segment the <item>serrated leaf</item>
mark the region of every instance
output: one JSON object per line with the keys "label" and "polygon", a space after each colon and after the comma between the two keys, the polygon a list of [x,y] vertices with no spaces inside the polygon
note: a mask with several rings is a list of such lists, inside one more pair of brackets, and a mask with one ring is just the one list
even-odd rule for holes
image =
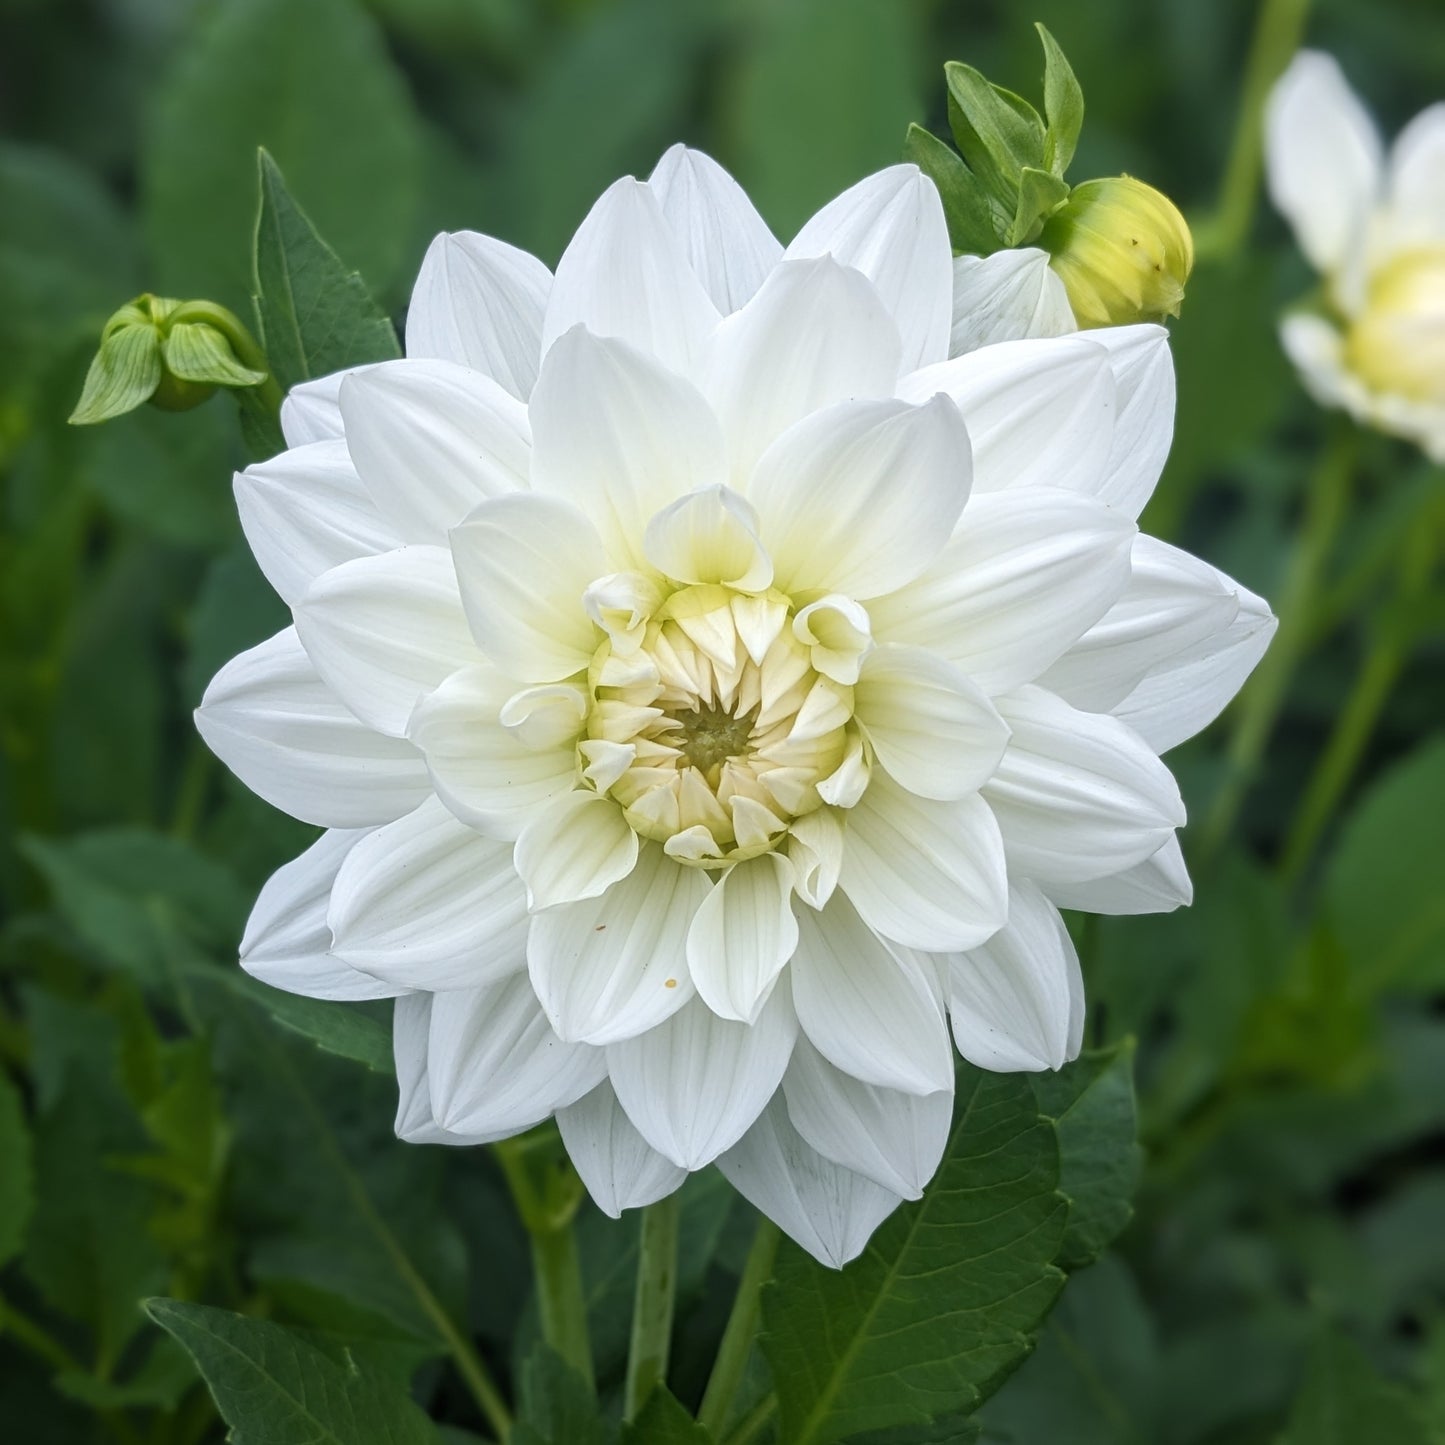
{"label": "serrated leaf", "polygon": [[1045,166],[1056,176],[1062,179],[1073,157],[1082,127],[1085,110],[1082,90],[1068,61],[1055,39],[1042,23],[1035,23],[1045,54],[1044,94],[1047,129],[1045,140]]}
{"label": "serrated leaf", "polygon": [[1137,1141],[1137,1114],[1133,1080],[1134,1043],[1129,1040],[1110,1049],[1087,1052],[1060,1071],[1029,1076],[1042,1114],[1056,1121],[1060,1152],[1060,1189],[1070,1200],[1069,1218],[1058,1263],[1072,1271],[1093,1262],[1128,1223],[1133,1213],[1132,1199],[1143,1161]]}
{"label": "serrated leaf", "polygon": [[394,329],[357,272],[348,270],[291,196],[276,162],[263,149],[259,154],[259,208],[255,231],[254,264],[255,303],[261,341],[274,375],[284,388],[347,367],[394,358],[400,354]]}
{"label": "serrated leaf", "polygon": [[34,1205],[34,1177],[32,1143],[20,1093],[4,1074],[0,1072],[0,1266],[4,1265],[19,1252]]}
{"label": "serrated leaf", "polygon": [[1027,245],[1037,237],[1049,215],[1069,197],[1069,186],[1048,171],[1025,166],[1019,173],[1018,202],[1009,235],[1009,245],[1014,246]]}
{"label": "serrated leaf", "polygon": [[1046,127],[1036,111],[1022,98],[991,84],[978,70],[957,61],[945,65],[950,125],[961,156],[990,193],[1004,203],[1011,213],[1016,206],[1019,186],[1018,177],[1024,167],[1043,168]]}
{"label": "serrated leaf", "polygon": [[880,1226],[865,1254],[838,1273],[826,1269],[785,1242],[773,1282],[763,1293],[764,1347],[777,1386],[784,1438],[792,1445],[820,1445],[866,1431],[878,1431],[970,1413],[1024,1357],[1064,1278],[1053,1262],[1062,1242],[1068,1206],[1058,1191],[1059,1157],[1053,1127],[1041,1119],[1029,1084],[1018,1076],[991,1074],[965,1066],[959,1073],[952,1133],[942,1163],[922,1200],[901,1208]]}
{"label": "serrated leaf", "polygon": [[596,1398],[579,1374],[546,1344],[537,1344],[521,1370],[517,1417],[511,1437],[512,1445],[613,1445],[617,1434],[614,1423],[600,1415]]}
{"label": "serrated leaf", "polygon": [[904,158],[914,163],[934,181],[942,199],[952,249],[959,254],[988,255],[998,248],[1002,240],[995,230],[996,209],[982,186],[956,153],[936,137],[918,125],[911,124],[905,140]]}
{"label": "serrated leaf", "polygon": [[1328,1333],[1319,1340],[1312,1354],[1281,1445],[1359,1445],[1366,1440],[1394,1445],[1429,1445],[1429,1438],[1414,1406],[1404,1391],[1378,1374],[1356,1345],[1336,1333]]}
{"label": "serrated leaf", "polygon": [[688,1412],[664,1386],[658,1385],[652,1392],[636,1418],[623,1426],[620,1445],[711,1445],[713,1438]]}
{"label": "serrated leaf", "polygon": [[175,1338],[193,1358],[212,1393],[234,1445],[436,1445],[436,1428],[399,1386],[384,1377],[360,1371],[353,1359],[340,1364],[299,1336],[275,1324],[200,1305],[153,1298],[144,1305],[151,1319]]}

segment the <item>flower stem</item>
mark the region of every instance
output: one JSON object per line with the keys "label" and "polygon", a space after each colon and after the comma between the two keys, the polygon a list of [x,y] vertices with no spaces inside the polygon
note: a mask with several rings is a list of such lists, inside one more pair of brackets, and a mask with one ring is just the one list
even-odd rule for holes
{"label": "flower stem", "polygon": [[0,1298],[0,1338],[9,1338],[29,1351],[57,1371],[84,1375],[90,1372],[73,1357],[58,1340],[40,1325]]}
{"label": "flower stem", "polygon": [[771,1278],[780,1236],[777,1226],[765,1217],[760,1217],[755,1236],[740,1279],[734,1303],[704,1395],[698,1417],[699,1423],[715,1438],[719,1438],[735,1401],[753,1344],[760,1310],[760,1289]]}
{"label": "flower stem", "polygon": [[676,1194],[671,1194],[647,1207],[643,1212],[624,1406],[625,1419],[635,1418],[655,1386],[665,1380],[670,1349],[676,1281],[679,1208]]}
{"label": "flower stem", "polygon": [[1349,423],[1340,420],[1333,431],[1318,468],[1309,485],[1304,522],[1286,576],[1278,610],[1280,623],[1277,635],[1241,696],[1227,762],[1227,771],[1205,825],[1200,854],[1205,861],[1213,858],[1227,837],[1256,774],[1310,634],[1310,620],[1324,571],[1346,512],[1356,435]]}

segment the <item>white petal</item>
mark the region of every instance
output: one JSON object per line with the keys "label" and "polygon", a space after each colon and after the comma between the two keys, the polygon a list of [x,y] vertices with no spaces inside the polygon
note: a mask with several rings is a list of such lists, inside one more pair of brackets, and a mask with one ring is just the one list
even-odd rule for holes
{"label": "white petal", "polygon": [[977,794],[946,802],[919,798],[876,770],[862,799],[849,813],[840,885],[870,927],[906,946],[939,952],[974,947],[1002,926],[1006,915],[1006,883],[1003,845],[994,815]]}
{"label": "white petal", "polygon": [[531,814],[516,843],[515,866],[526,885],[528,907],[535,910],[595,897],[631,872],[638,858],[638,839],[615,802],[585,789],[560,795]]}
{"label": "white petal", "polygon": [[524,973],[488,986],[433,995],[428,1048],[428,1071],[432,1108],[438,1124],[447,1131],[493,1140],[520,1132],[588,1093],[606,1076],[604,1052],[585,1045],[564,1043],[550,1028]]}
{"label": "white petal", "polygon": [[726,1019],[753,1023],[769,997],[778,976],[796,947],[798,931],[791,907],[793,868],[789,860],[773,851],[737,865],[723,873],[699,905],[688,934],[686,949],[688,968],[701,997],[712,1011]]}
{"label": "white petal", "polygon": [[744,1197],[821,1263],[838,1269],[862,1252],[875,1229],[901,1201],[901,1196],[825,1158],[804,1141],[790,1121],[782,1096],[778,1094],[757,1122],[736,1146],[717,1160],[720,1171]]}
{"label": "white petal", "polygon": [[1226,629],[1198,642],[1153,667],[1145,677],[1112,711],[1158,752],[1164,752],[1192,736],[1213,721],[1238,692],[1263,655],[1275,633],[1277,621],[1264,599],[1236,583],[1240,609]]}
{"label": "white petal", "polygon": [[885,643],[865,656],[854,693],[856,716],[883,767],[907,790],[930,799],[955,799],[977,790],[994,771],[1008,741],[1008,728],[979,686],[941,657],[920,648]]}
{"label": "white petal", "polygon": [[900,382],[898,396],[916,402],[941,391],[953,399],[963,416],[973,449],[975,492],[989,492],[1011,487],[1046,486],[1094,494],[1102,487],[1112,447],[1115,422],[1116,386],[1106,350],[1093,341],[1069,337],[999,343],[918,372]]}
{"label": "white petal", "polygon": [[1174,777],[1142,738],[1114,718],[1076,709],[1045,689],[1029,686],[994,701],[1014,732],[1001,764],[983,792],[999,821],[1010,868],[1043,883],[1080,882],[1121,871],[1155,854],[1186,817]]}
{"label": "white petal", "polygon": [[417,701],[460,667],[476,660],[477,652],[463,612],[452,559],[445,547],[413,546],[343,564],[317,578],[294,607],[297,633],[321,677],[363,722],[393,737],[402,737]]}
{"label": "white petal", "polygon": [[1077,494],[1039,487],[972,496],[951,539],[925,572],[902,589],[869,605],[878,638],[926,648],[960,669],[990,695],[1035,679],[1101,618],[1125,590],[1130,578],[1131,544],[1138,532],[1131,521],[1094,500]]}
{"label": "white petal", "polygon": [[526,728],[508,728],[501,720],[501,711],[515,696],[513,682],[485,663],[461,669],[422,701],[411,718],[407,735],[422,751],[435,791],[458,817],[494,837],[515,838],[534,809],[547,800],[575,788],[578,778],[577,753],[572,741],[532,740]]}
{"label": "white petal", "polygon": [[506,844],[485,838],[458,821],[434,798],[409,815],[371,833],[353,849],[338,872],[327,915],[337,957],[376,977],[412,989],[438,990],[479,987],[524,970],[527,929],[526,898]]}
{"label": "white petal", "polygon": [[988,345],[1014,340],[1065,335],[1078,330],[1062,280],[1050,267],[1048,253],[1035,247],[1001,250],[988,257],[960,256],[953,259],[953,307],[949,355],[955,357]]}
{"label": "white petal", "polygon": [[811,662],[816,671],[844,686],[854,686],[858,681],[864,658],[872,648],[871,622],[867,612],[861,605],[842,594],[831,593],[801,608],[794,616],[792,629],[796,638],[811,649]]}
{"label": "white petal", "polygon": [[1144,534],[1137,536],[1132,547],[1130,578],[1121,598],[1037,680],[1075,706],[1092,711],[1109,710],[1122,700],[1151,670],[1170,657],[1226,630],[1239,612],[1238,587],[1216,569],[1185,552]]}
{"label": "white petal", "polygon": [[576,1102],[557,1111],[557,1124],[570,1159],[595,1203],[605,1214],[617,1219],[625,1209],[644,1207],[676,1191],[688,1174],[650,1146],[627,1117],[610,1083],[605,1081]]}
{"label": "white petal", "polygon": [[393,1056],[399,1091],[395,1130],[397,1137],[405,1142],[424,1143],[443,1143],[443,1133],[436,1124],[431,1108],[427,1071],[427,1050],[432,998],[430,994],[422,993],[400,997],[393,1009]]}
{"label": "white petal", "polygon": [[755,592],[769,588],[773,573],[771,561],[758,538],[756,512],[746,499],[728,487],[720,485],[687,494],[655,515],[648,523],[645,535],[645,555],[657,569],[676,581],[691,583],[721,583],[742,591]]}
{"label": "white petal", "polygon": [[1396,244],[1438,240],[1445,236],[1445,103],[1437,103],[1426,108],[1405,126],[1396,139],[1389,158],[1389,191],[1392,239]]}
{"label": "white petal", "polygon": [[841,808],[823,807],[796,819],[789,832],[788,856],[794,871],[794,889],[798,897],[810,907],[817,909],[824,907],[837,885],[844,853],[846,831],[845,814]]}
{"label": "white petal", "polygon": [[1172,911],[1193,901],[1193,889],[1176,834],[1149,859],[1119,873],[1081,883],[1052,883],[1044,890],[1056,906],[1079,911],[1113,915],[1137,915]]}
{"label": "white petal", "polygon": [[197,727],[209,747],[246,786],[273,805],[304,821],[326,827],[353,828],[383,824],[415,808],[430,792],[422,757],[410,743],[378,733],[358,720],[323,683],[292,627],[231,660],[212,680],[195,715]]}
{"label": "white petal", "polygon": [[805,1141],[828,1159],[907,1199],[918,1198],[936,1170],[948,1139],[953,1103],[953,1086],[923,1096],[866,1084],[830,1064],[803,1036],[799,1038],[783,1084],[789,1119]]}
{"label": "white petal", "polygon": [[648,181],[691,266],[719,311],[725,316],[739,309],[752,297],[782,255],[782,248],[737,182],[709,156],[679,144],[671,147],[661,158]]}
{"label": "white petal", "polygon": [[1329,319],[1311,312],[1297,312],[1284,315],[1280,322],[1279,331],[1282,348],[1298,371],[1305,388],[1318,404],[1327,408],[1347,407],[1357,418],[1366,419],[1370,408],[1369,394],[1345,364],[1345,335]]}
{"label": "white petal", "polygon": [[586,668],[599,640],[582,602],[587,586],[609,570],[600,538],[584,514],[562,498],[528,493],[486,501],[450,534],[463,606],[479,649],[506,673],[533,681],[556,681]]}
{"label": "white petal", "polygon": [[797,1021],[786,988],[776,989],[754,1023],[745,1023],[719,1018],[696,996],[663,1023],[638,1036],[607,1047],[607,1069],[620,1103],[650,1145],[687,1170],[699,1170],[736,1143],[757,1118],[779,1086],[797,1036]]}
{"label": "white petal", "polygon": [[641,548],[647,522],[661,509],[684,494],[726,481],[726,464],[722,434],[708,404],[691,385],[624,342],[599,338],[580,328],[563,336],[548,352],[531,404],[534,444],[532,483],[536,491],[565,497],[581,508],[598,528],[618,568],[647,564]]}
{"label": "white petal", "polygon": [[728,440],[734,485],[745,488],[759,458],[773,440],[795,422],[817,410],[846,399],[892,396],[897,382],[900,345],[896,326],[872,286],[856,271],[825,257],[779,264],[749,303],[719,326],[705,349],[701,384],[721,420]]}
{"label": "white petal", "polygon": [[1382,162],[1380,141],[1374,125],[1332,57],[1316,51],[1300,51],[1269,95],[1265,115],[1265,156],[1269,190],[1274,203],[1292,224],[1303,251],[1317,270],[1329,274],[1343,269],[1360,238],[1379,191]]}
{"label": "white petal", "polygon": [[857,1078],[884,1087],[924,1094],[952,1086],[953,1061],[940,1006],[914,959],[893,954],[859,916],[847,898],[836,894],[823,910],[799,910],[799,942],[789,971],[799,1023],[811,1041],[834,1065]]}
{"label": "white petal", "polygon": [[481,501],[527,487],[530,456],[530,435],[526,407],[491,378],[451,361],[398,359],[350,375],[341,388],[340,401],[351,456],[379,511],[406,542],[437,543]]}
{"label": "white petal", "polygon": [[917,406],[891,401],[843,402],[803,419],[778,438],[759,461],[749,494],[760,516],[762,538],[774,561],[775,585],[784,591],[834,590],[864,600],[895,590],[921,573],[946,541],[969,495],[969,438],[956,407],[944,396]]}
{"label": "white petal", "polygon": [[867,276],[897,324],[903,344],[902,369],[905,373],[947,358],[952,311],[952,256],[942,204],[933,182],[912,164],[900,164],[876,173],[843,192],[807,222],[784,254],[789,258],[829,255]]}
{"label": "white petal", "polygon": [[1036,886],[1024,879],[1010,888],[1009,923],[978,949],[947,958],[949,1006],[955,1040],[962,1055],[977,1067],[1000,1072],[1056,1070],[1078,1053],[1070,1038],[1080,964],[1062,918]]}
{"label": "white petal", "polygon": [[563,1038],[599,1044],[616,1042],[656,1026],[682,1006],[695,992],[685,964],[686,933],[709,886],[702,870],[677,864],[655,845],[646,845],[632,873],[597,898],[558,906],[533,917],[528,945],[528,960],[534,988],[555,1028]]}
{"label": "white petal", "polygon": [[294,385],[281,405],[280,423],[288,447],[297,447],[316,442],[344,438],[344,426],[339,405],[339,390],[344,379],[362,368],[349,368]]}
{"label": "white petal", "polygon": [[582,324],[594,335],[619,338],[652,355],[676,373],[689,374],[703,342],[721,317],[688,261],[685,249],[648,184],[624,177],[603,193],[575,234],[559,262],[543,326],[543,353],[575,325]]}
{"label": "white petal", "polygon": [[312,580],[330,568],[351,559],[393,549],[401,544],[397,533],[381,517],[354,468],[344,441],[332,440],[297,446],[235,475],[234,490],[241,525],[262,572],[285,602],[294,604]]}
{"label": "white petal", "polygon": [[240,964],[252,976],[276,988],[320,999],[351,1000],[390,997],[405,990],[359,971],[331,955],[332,935],[326,921],[327,907],[338,868],[359,841],[369,836],[368,830],[329,830],[299,857],[275,871],[262,888],[249,917],[240,946]]}
{"label": "white petal", "polygon": [[409,358],[436,358],[465,365],[492,378],[514,396],[525,402],[530,393],[540,364],[542,324],[553,278],[544,264],[528,253],[473,231],[439,234],[429,245],[413,290],[406,320],[406,350]]}

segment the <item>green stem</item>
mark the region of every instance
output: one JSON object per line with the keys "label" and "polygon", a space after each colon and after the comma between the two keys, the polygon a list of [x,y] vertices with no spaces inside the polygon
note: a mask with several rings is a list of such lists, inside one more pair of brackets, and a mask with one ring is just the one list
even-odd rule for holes
{"label": "green stem", "polygon": [[759,1436],[771,1421],[777,1410],[777,1399],[776,1394],[770,1393],[765,1396],[752,1408],[726,1440],[726,1445],[748,1445]]}
{"label": "green stem", "polygon": [[1264,108],[1271,88],[1299,46],[1312,0],[1264,0],[1259,9],[1247,62],[1235,133],[1222,179],[1215,211],[1196,228],[1196,258],[1225,261],[1238,253],[1250,233],[1259,186],[1263,159]]}
{"label": "green stem", "polygon": [[71,1372],[84,1375],[91,1373],[72,1356],[58,1340],[40,1325],[0,1298],[0,1338],[9,1338],[58,1371]]}
{"label": "green stem", "polygon": [[760,1311],[760,1294],[763,1285],[771,1278],[780,1236],[777,1226],[765,1217],[760,1217],[754,1239],[742,1273],[734,1303],[698,1415],[699,1422],[715,1439],[720,1437],[736,1398],[753,1344]]}
{"label": "green stem", "polygon": [[635,1418],[656,1386],[665,1380],[670,1350],[676,1283],[679,1206],[675,1192],[647,1207],[643,1212],[624,1406],[625,1419]]}
{"label": "green stem", "polygon": [[1232,827],[1258,769],[1310,634],[1310,620],[1327,562],[1346,512],[1356,435],[1349,423],[1339,420],[1333,431],[1306,497],[1306,513],[1280,597],[1278,634],[1240,697],[1225,776],[1208,815],[1201,843],[1201,858],[1207,862],[1216,855]]}

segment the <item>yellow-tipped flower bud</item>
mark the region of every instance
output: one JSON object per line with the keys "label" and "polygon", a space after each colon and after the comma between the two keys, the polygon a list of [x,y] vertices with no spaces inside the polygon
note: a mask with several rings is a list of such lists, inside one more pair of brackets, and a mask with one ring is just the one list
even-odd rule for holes
{"label": "yellow-tipped flower bud", "polygon": [[1419,402],[1445,405],[1445,247],[1429,247],[1407,251],[1390,260],[1370,278],[1365,306],[1348,330],[1345,345],[1345,363],[1373,390]]}
{"label": "yellow-tipped flower bud", "polygon": [[1079,326],[1084,328],[1128,324],[1178,315],[1194,259],[1192,236],[1183,215],[1165,195],[1131,176],[1087,181],[1073,188],[1068,200],[1047,222],[1038,243],[1051,254],[1051,265],[1062,280]]}

